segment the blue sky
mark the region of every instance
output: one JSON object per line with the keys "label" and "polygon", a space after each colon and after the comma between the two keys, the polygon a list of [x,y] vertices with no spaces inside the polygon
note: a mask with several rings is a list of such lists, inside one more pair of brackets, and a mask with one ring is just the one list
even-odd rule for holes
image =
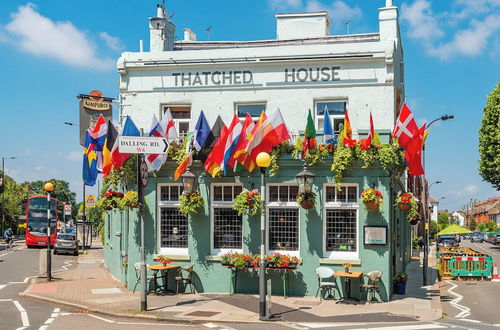
{"label": "blue sky", "polygon": [[[149,46],[148,17],[154,16],[157,1],[127,0],[122,2],[89,0],[80,1],[47,0],[30,2],[9,0],[0,2],[0,58],[3,65],[0,76],[0,109],[2,116],[0,123],[0,157],[18,156],[16,160],[6,160],[6,173],[18,181],[45,179],[56,177],[68,181],[81,199],[81,151],[77,127],[64,125],[65,121],[78,123],[78,101],[75,96],[97,88],[109,97],[117,97],[118,89],[115,62],[122,51],[138,51],[140,38]],[[433,125],[426,146],[426,168],[429,182],[439,180],[444,183],[432,186],[431,195],[437,199],[444,196],[439,208],[458,209],[471,198],[485,199],[500,194],[478,176],[478,131],[487,94],[495,87],[500,77],[500,0],[455,0],[441,1],[419,0],[395,0],[400,10],[400,23],[405,56],[407,102],[421,124],[445,114],[456,115],[454,120]],[[349,33],[378,32],[378,8],[386,5],[384,0],[334,1],[330,0],[192,1],[167,1],[167,10],[177,27],[177,37],[182,38],[182,30],[187,27],[197,33],[199,40],[254,40],[275,38],[275,13],[328,10],[332,21],[331,34],[346,34],[344,21],[350,20]],[[205,31],[210,25],[212,29],[209,36]]]}

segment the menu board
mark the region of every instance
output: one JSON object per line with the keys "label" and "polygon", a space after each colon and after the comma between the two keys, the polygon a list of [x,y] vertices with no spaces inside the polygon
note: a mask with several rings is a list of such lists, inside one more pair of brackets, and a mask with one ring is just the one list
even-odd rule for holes
{"label": "menu board", "polygon": [[364,229],[364,244],[367,245],[386,245],[387,243],[387,227],[385,226],[365,226]]}

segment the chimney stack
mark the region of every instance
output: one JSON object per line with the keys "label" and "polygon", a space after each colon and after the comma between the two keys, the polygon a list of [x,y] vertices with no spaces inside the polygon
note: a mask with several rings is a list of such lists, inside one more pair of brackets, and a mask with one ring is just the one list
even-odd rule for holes
{"label": "chimney stack", "polygon": [[166,12],[162,4],[157,4],[157,16],[149,18],[150,24],[149,23],[150,33],[150,52],[165,51],[172,51],[174,46],[175,30],[175,25],[166,18],[165,17]]}

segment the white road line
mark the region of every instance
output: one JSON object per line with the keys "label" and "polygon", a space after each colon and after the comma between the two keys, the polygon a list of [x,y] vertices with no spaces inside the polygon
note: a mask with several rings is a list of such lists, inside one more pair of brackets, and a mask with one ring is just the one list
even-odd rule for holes
{"label": "white road line", "polygon": [[312,322],[301,322],[290,325],[292,324],[287,324],[287,326],[296,326],[298,330],[299,329],[310,329],[321,328],[340,327],[344,327],[351,326],[355,325],[351,322],[352,323],[332,323],[320,322],[316,323]]}
{"label": "white road line", "polygon": [[470,316],[470,308],[458,304],[463,298],[464,297],[457,293],[452,291],[454,289],[459,286],[447,280],[446,282],[452,286],[452,287],[447,290],[450,294],[454,295],[456,298],[451,301],[450,302],[451,305],[462,312],[458,313],[460,314],[455,315],[455,318],[464,318]]}
{"label": "white road line", "polygon": [[392,330],[396,329],[407,330],[411,330],[430,329],[447,328],[447,326],[435,324],[418,324],[416,325],[408,325],[398,326],[398,325],[383,327],[369,328],[365,328],[351,329],[354,330]]}
{"label": "white road line", "polygon": [[4,288],[5,287],[7,286],[5,285],[0,285],[0,290]]}
{"label": "white road line", "polygon": [[463,321],[465,321],[475,323],[482,323],[482,321],[469,319],[463,319]]}
{"label": "white road line", "polygon": [[212,323],[206,323],[202,325],[206,326],[204,327],[211,328],[218,328],[218,326]]}
{"label": "white road line", "polygon": [[46,330],[48,327],[48,325],[43,325],[39,327],[39,330]]}
{"label": "white road line", "polygon": [[28,315],[26,311],[20,304],[17,300],[13,300],[13,302],[16,307],[20,313],[21,315],[21,319],[24,327],[29,327],[30,325]]}
{"label": "white road line", "polygon": [[86,314],[89,315],[91,317],[95,318],[108,323],[116,323],[114,322],[116,321],[107,319],[91,314]]}
{"label": "white road line", "polygon": [[[96,319],[109,323],[121,325],[143,325],[164,326],[172,326],[173,324],[152,323],[138,322],[126,322],[118,321],[118,322],[113,320],[104,318],[93,314],[84,314]],[[176,327],[193,327],[196,325],[180,324],[175,324]]]}
{"label": "white road line", "polygon": [[13,300],[11,299],[0,299],[0,302],[10,301],[9,302]]}

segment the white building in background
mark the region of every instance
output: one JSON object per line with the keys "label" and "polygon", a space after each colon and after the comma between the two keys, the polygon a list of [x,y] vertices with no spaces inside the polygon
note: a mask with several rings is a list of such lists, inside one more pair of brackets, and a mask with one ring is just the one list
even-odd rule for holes
{"label": "white building in background", "polygon": [[280,109],[291,132],[305,129],[306,112],[311,108],[318,129],[323,129],[323,114],[326,107],[334,118],[336,131],[343,120],[345,108],[349,109],[349,114],[355,137],[359,134],[359,130],[369,130],[369,111],[373,113],[375,130],[391,130],[398,110],[404,99],[403,55],[398,22],[398,9],[388,0],[385,7],[379,9],[379,33],[369,33],[333,36],[329,34],[330,21],[327,12],[288,14],[277,14],[277,37],[273,40],[241,41],[196,41],[196,35],[189,29],[184,29],[184,41],[174,41],[175,25],[166,17],[165,12],[160,6],[156,17],[150,19],[150,51],[124,52],[117,63],[120,76],[121,116],[130,115],[136,124],[148,131],[152,114],[161,117],[165,108],[170,108],[177,123],[178,131],[185,132],[192,131],[202,109],[210,124],[214,123],[219,114],[228,125],[234,113],[243,118],[247,112],[257,118],[261,111],[271,112]]}
{"label": "white building in background", "polygon": [[429,208],[431,216],[430,217],[431,221],[438,222],[438,209],[439,201],[429,196]]}
{"label": "white building in background", "polygon": [[462,211],[454,211],[452,214],[452,216],[456,223],[460,225],[461,226],[465,226],[465,213]]}

